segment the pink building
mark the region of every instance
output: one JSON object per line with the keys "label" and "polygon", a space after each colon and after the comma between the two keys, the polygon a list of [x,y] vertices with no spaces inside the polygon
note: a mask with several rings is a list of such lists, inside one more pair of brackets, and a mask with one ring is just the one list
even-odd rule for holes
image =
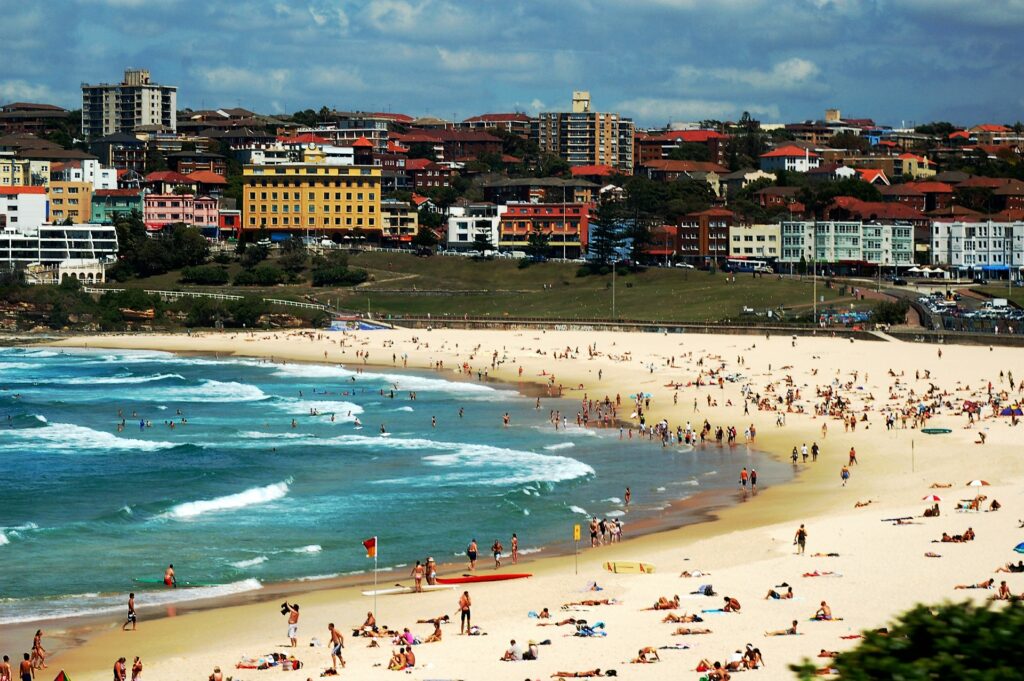
{"label": "pink building", "polygon": [[217,227],[219,219],[217,200],[206,196],[197,197],[191,194],[146,194],[144,201],[144,221],[148,231],[158,231],[171,224],[182,223],[200,228]]}

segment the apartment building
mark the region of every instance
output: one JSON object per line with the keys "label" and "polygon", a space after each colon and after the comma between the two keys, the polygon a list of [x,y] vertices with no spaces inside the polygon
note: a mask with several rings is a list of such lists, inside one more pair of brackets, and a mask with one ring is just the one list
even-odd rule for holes
{"label": "apartment building", "polygon": [[15,157],[15,152],[11,151],[0,151],[0,186],[27,186],[32,184],[31,179],[31,161],[26,159],[19,159]]}
{"label": "apartment building", "polygon": [[721,208],[713,208],[688,214],[679,222],[679,248],[678,255],[685,261],[697,265],[709,260],[719,263],[727,258],[729,251],[730,229],[735,220],[735,215],[732,211]]}
{"label": "apartment building", "polygon": [[500,242],[500,232],[499,228],[502,217],[507,210],[507,206],[487,202],[468,204],[460,215],[449,217],[447,224],[447,244],[450,249],[463,250],[470,249],[478,234],[486,235],[490,244],[496,245]]}
{"label": "apartment building", "polygon": [[92,197],[90,222],[96,224],[114,224],[119,217],[129,215],[134,211],[142,215],[144,210],[143,197],[143,189],[127,188],[125,189],[101,189],[94,192]]}
{"label": "apartment building", "polygon": [[729,258],[736,259],[749,259],[776,262],[781,257],[781,226],[777,223],[748,225],[734,224],[729,226]]}
{"label": "apartment building", "polygon": [[50,220],[54,223],[62,223],[69,221],[73,224],[81,224],[91,222],[91,203],[93,186],[91,182],[51,180],[47,190],[47,195],[50,205]]}
{"label": "apartment building", "polygon": [[590,215],[590,205],[577,203],[564,204],[540,203],[515,203],[506,205],[506,210],[499,220],[499,236],[497,244],[501,249],[522,250],[528,246],[530,233],[536,231],[549,236],[548,247],[553,254],[570,258],[580,257],[586,248],[588,240]]}
{"label": "apartment building", "polygon": [[176,86],[164,86],[152,82],[149,71],[144,69],[126,69],[122,82],[115,84],[82,84],[82,133],[90,140],[121,132],[130,133],[141,127],[152,126],[175,133],[177,127]]}
{"label": "apartment building", "polygon": [[783,221],[781,225],[782,248],[780,262],[793,265],[800,262],[826,264],[834,271],[859,272],[864,266],[909,266],[913,264],[914,244],[914,227],[909,224],[885,224],[857,221]]}
{"label": "apartment building", "polygon": [[517,113],[492,113],[475,116],[466,119],[457,127],[467,130],[485,130],[498,129],[525,138],[529,137],[531,129],[531,119],[527,114],[515,112]]}
{"label": "apartment building", "polygon": [[969,270],[979,270],[990,274],[1006,273],[1010,267],[1015,271],[1015,278],[1020,278],[1020,269],[1024,264],[1024,222],[997,222],[989,221],[958,221],[954,222],[934,221],[931,227],[931,264]]}
{"label": "apartment building", "polygon": [[590,93],[585,91],[575,91],[573,95],[572,112],[542,112],[532,123],[531,136],[537,143],[542,153],[557,155],[573,166],[608,165],[616,168],[624,174],[632,174],[634,165],[634,144],[635,128],[631,119],[622,117],[617,113],[604,113],[591,111]]}
{"label": "apartment building", "polygon": [[723,165],[727,164],[729,137],[713,130],[671,130],[667,131],[637,133],[635,139],[634,160],[638,167],[649,161],[669,159],[672,152],[685,145],[700,145],[707,149],[707,161]]}
{"label": "apartment building", "polygon": [[381,202],[382,234],[383,239],[397,244],[410,243],[419,230],[418,220],[419,216],[418,211],[408,202],[386,199]]}
{"label": "apartment building", "polygon": [[[89,281],[103,281],[103,269],[100,263],[115,260],[118,249],[116,227],[88,224],[70,226],[38,224],[20,226],[4,225],[0,221],[0,264],[27,264],[37,263],[44,266],[65,265],[80,271],[89,270],[89,276],[81,275],[77,277]],[[0,207],[4,197],[0,192]]]}
{"label": "apartment building", "polygon": [[358,229],[381,235],[382,223],[380,215],[381,191],[381,169],[373,167],[323,164],[291,163],[272,166],[244,166],[243,171],[243,230],[265,230],[282,233],[303,230],[315,230],[321,232],[351,232]]}
{"label": "apartment building", "polygon": [[206,196],[197,196],[193,194],[159,193],[145,193],[143,200],[143,218],[147,231],[159,231],[170,225],[181,223],[201,229],[216,229],[219,223],[218,204],[217,199]]}
{"label": "apartment building", "polygon": [[93,191],[100,190],[113,189],[117,187],[117,171],[113,168],[106,168],[96,159],[83,159],[81,160],[51,164],[51,180],[56,180],[81,183],[87,183],[91,186]]}

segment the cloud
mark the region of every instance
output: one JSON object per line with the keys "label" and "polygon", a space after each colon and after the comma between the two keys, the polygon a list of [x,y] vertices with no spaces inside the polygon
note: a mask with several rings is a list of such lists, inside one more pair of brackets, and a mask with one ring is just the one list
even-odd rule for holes
{"label": "cloud", "polygon": [[780,115],[776,106],[751,105],[743,106],[731,101],[695,99],[641,97],[619,102],[616,108],[623,113],[639,119],[661,123],[672,121],[697,121],[707,119],[722,119],[736,118],[745,110],[753,114],[776,118]]}
{"label": "cloud", "polygon": [[690,65],[679,67],[676,72],[679,78],[685,82],[710,82],[717,81],[724,84],[741,85],[760,90],[785,91],[807,87],[814,84],[813,80],[820,72],[816,64],[806,59],[795,57],[774,64],[768,71],[755,68],[744,69],[733,67],[702,69]]}
{"label": "cloud", "polygon": [[487,70],[514,71],[525,69],[535,69],[539,64],[538,55],[524,52],[511,52],[501,53],[488,50],[438,48],[437,52],[440,58],[440,66],[450,71],[483,71]]}
{"label": "cloud", "polygon": [[47,86],[18,79],[0,81],[0,102],[26,101],[35,102],[50,102],[55,100],[54,93]]}
{"label": "cloud", "polygon": [[214,92],[228,92],[237,93],[241,91],[257,90],[274,94],[280,94],[291,77],[292,72],[288,69],[278,68],[274,69],[260,70],[224,65],[209,67],[199,67],[192,73]]}

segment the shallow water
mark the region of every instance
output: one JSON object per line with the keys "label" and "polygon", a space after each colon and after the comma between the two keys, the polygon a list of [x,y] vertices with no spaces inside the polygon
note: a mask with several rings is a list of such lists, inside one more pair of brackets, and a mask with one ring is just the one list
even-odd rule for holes
{"label": "shallow water", "polygon": [[[126,591],[135,589],[140,606],[255,590],[266,582],[365,572],[373,568],[360,543],[369,536],[380,536],[380,567],[406,566],[431,554],[441,563],[462,555],[470,538],[477,537],[483,557],[496,536],[508,547],[510,534],[517,531],[524,554],[558,542],[568,547],[574,523],[585,523],[590,514],[629,521],[657,515],[671,502],[703,491],[735,485],[733,471],[754,465],[765,485],[789,479],[788,468],[744,447],[700,451],[618,439],[618,431],[554,430],[548,421],[549,409],[560,409],[574,421],[577,401],[544,399],[541,408],[509,388],[396,370],[358,374],[339,366],[265,363],[257,360],[184,357],[154,352],[70,351],[0,348],[0,461],[8,477],[0,507],[0,623],[123,609]],[[133,578],[160,578],[167,563],[175,563],[178,579],[218,585],[173,591],[132,582]],[[631,485],[634,498],[627,516],[622,510],[624,486]],[[511,428],[501,427],[504,412],[511,413]],[[124,413],[125,429],[118,433],[119,409]]]}

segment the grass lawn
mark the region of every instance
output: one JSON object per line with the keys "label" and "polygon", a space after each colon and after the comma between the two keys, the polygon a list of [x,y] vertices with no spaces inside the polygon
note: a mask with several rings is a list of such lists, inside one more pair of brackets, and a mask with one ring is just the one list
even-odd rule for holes
{"label": "grass lawn", "polygon": [[[354,311],[398,315],[508,316],[577,319],[612,318],[612,275],[577,277],[577,263],[538,263],[522,270],[514,260],[474,260],[461,257],[439,256],[423,258],[401,253],[369,252],[351,256],[350,265],[368,270],[372,280],[356,288],[313,288],[305,284],[270,287],[204,287],[179,285],[177,272],[129,282],[125,285],[154,289],[184,289],[299,300],[310,294],[325,303]],[[691,322],[755,319],[741,314],[745,306],[763,314],[768,309],[786,308],[790,315],[809,312],[812,306],[812,284],[810,279],[759,277],[737,273],[735,283],[728,282],[725,274],[673,268],[649,268],[644,272],[616,275],[615,288],[617,317],[624,319]],[[818,294],[827,304],[848,308],[853,298],[840,298],[836,290],[826,288],[819,279]],[[239,266],[233,262],[228,268],[233,277]]]}
{"label": "grass lawn", "polygon": [[1024,287],[1019,287],[1015,286],[1008,292],[1005,282],[1002,286],[996,285],[991,285],[982,287],[976,286],[969,287],[981,291],[995,298],[1005,298],[1011,301],[1020,307],[1024,307]]}

